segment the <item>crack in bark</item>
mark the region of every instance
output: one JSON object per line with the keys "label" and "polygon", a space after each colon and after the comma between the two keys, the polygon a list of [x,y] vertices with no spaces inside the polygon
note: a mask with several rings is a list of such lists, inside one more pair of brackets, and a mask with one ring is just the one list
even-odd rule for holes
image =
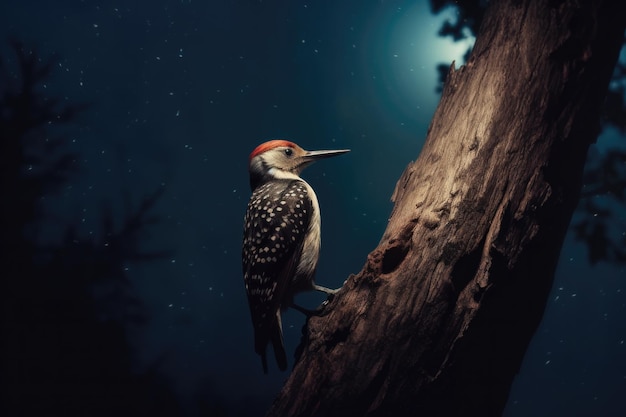
{"label": "crack in bark", "polygon": [[383,252],[381,262],[381,274],[387,274],[396,270],[405,258],[411,247],[412,240],[412,236],[419,219],[415,218],[405,225],[400,234],[397,238],[393,238],[388,241],[388,246]]}

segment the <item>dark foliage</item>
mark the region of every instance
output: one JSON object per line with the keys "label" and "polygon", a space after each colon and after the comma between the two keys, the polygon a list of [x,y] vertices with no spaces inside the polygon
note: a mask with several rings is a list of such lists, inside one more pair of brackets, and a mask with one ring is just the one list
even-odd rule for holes
{"label": "dark foliage", "polygon": [[624,99],[626,96],[626,62],[617,61],[618,62],[614,70],[613,79],[605,102],[604,113],[604,122],[618,129],[622,135],[626,135],[626,103]]}
{"label": "dark foliage", "polygon": [[[458,18],[454,21],[445,21],[439,31],[439,35],[443,37],[451,36],[452,40],[457,41],[465,39],[469,36],[474,36],[477,32],[482,22],[483,16],[488,2],[484,0],[468,0],[464,1],[442,0],[431,0],[431,10],[435,14],[452,7],[458,10]],[[439,74],[439,82],[436,88],[437,92],[441,92],[449,71],[450,63],[442,63],[437,66],[437,70]],[[472,48],[469,48],[464,55],[463,62],[467,61]],[[462,63],[456,63],[458,67]]]}
{"label": "dark foliage", "polygon": [[[626,263],[626,225],[615,212],[626,209],[626,201],[624,197],[624,191],[626,187],[626,151],[623,147],[611,149],[603,153],[590,152],[585,170],[585,185],[576,216],[571,225],[575,238],[586,244],[590,263],[594,264],[601,261],[617,263]],[[479,0],[453,1],[449,0],[431,0],[431,9],[435,14],[449,7],[457,7],[459,18],[454,22],[446,21],[438,33],[442,36],[451,36],[454,41],[465,39],[469,33],[474,35],[480,26],[488,1]],[[626,62],[619,61],[616,65],[603,110],[603,128],[613,127],[621,134],[623,139],[626,134]],[[447,63],[437,66],[440,82],[437,90],[441,91],[450,67]],[[464,62],[470,54],[469,49],[464,57]]]}
{"label": "dark foliage", "polygon": [[127,335],[129,326],[139,326],[148,319],[127,275],[126,268],[130,262],[154,260],[164,253],[146,253],[140,249],[141,236],[156,219],[150,214],[161,193],[161,189],[148,196],[134,209],[130,203],[127,218],[116,227],[111,211],[104,210],[102,238],[98,240],[79,237],[73,225],[68,225],[65,239],[55,244],[41,244],[39,230],[47,221],[42,210],[42,197],[50,195],[71,181],[72,174],[78,171],[77,156],[68,151],[67,131],[88,106],[68,104],[42,93],[42,85],[47,82],[57,61],[54,57],[44,60],[35,51],[25,48],[20,42],[12,41],[15,60],[0,60],[0,239],[1,367],[0,416],[49,416],[180,415],[179,406],[167,382],[159,373],[157,367],[141,374],[133,371],[133,354]]}
{"label": "dark foliage", "polygon": [[431,10],[436,14],[449,7],[454,7],[458,9],[459,17],[455,22],[446,21],[439,32],[439,36],[451,36],[454,41],[465,39],[468,34],[474,35],[478,30],[482,21],[487,4],[487,0],[468,0],[464,1],[442,0],[431,0]]}
{"label": "dark foliage", "polygon": [[602,155],[591,154],[588,159],[584,178],[585,184],[578,210],[578,216],[572,226],[576,238],[587,243],[588,249],[588,257],[591,263],[602,261],[621,263],[626,263],[626,236],[623,232],[626,227],[623,219],[615,215],[615,211],[624,209],[626,202],[626,152],[621,149],[610,149]]}

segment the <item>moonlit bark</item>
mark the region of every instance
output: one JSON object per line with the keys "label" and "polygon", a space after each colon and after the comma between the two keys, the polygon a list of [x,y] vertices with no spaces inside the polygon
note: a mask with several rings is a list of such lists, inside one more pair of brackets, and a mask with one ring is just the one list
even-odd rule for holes
{"label": "moonlit bark", "polygon": [[318,317],[310,318],[296,366],[269,412],[269,416],[392,416],[417,415],[434,416],[501,415],[511,385],[528,344],[542,316],[565,233],[578,200],[587,148],[597,137],[600,107],[623,39],[626,16],[619,1],[577,1],[504,0],[491,2],[467,65],[451,70],[424,146],[417,160],[408,166],[397,183],[393,198],[395,205],[386,231],[360,273],[349,278],[343,289]]}

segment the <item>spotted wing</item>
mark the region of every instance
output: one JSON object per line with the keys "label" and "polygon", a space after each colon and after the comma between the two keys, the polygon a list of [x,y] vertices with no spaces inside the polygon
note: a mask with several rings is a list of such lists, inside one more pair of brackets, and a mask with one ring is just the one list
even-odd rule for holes
{"label": "spotted wing", "polygon": [[[309,225],[312,208],[306,185],[301,180],[279,180],[260,185],[252,194],[245,217],[243,250],[242,254],[244,279],[255,332],[255,350],[263,356],[267,344],[271,339],[276,351],[276,327],[281,325],[275,322],[281,317],[278,313],[282,304],[290,301],[284,299],[288,287],[296,271],[306,231]],[[281,345],[282,343],[282,331],[279,326]]]}

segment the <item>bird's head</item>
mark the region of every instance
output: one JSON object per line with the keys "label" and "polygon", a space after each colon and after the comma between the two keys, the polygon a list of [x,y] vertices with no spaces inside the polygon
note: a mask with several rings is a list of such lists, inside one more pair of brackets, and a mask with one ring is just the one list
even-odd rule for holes
{"label": "bird's head", "polygon": [[349,149],[337,150],[327,150],[309,151],[305,150],[296,144],[292,142],[284,140],[271,140],[256,147],[249,156],[249,162],[250,184],[253,190],[261,184],[270,180],[278,178],[298,178],[300,173],[304,168],[317,160],[334,156],[349,152]]}

